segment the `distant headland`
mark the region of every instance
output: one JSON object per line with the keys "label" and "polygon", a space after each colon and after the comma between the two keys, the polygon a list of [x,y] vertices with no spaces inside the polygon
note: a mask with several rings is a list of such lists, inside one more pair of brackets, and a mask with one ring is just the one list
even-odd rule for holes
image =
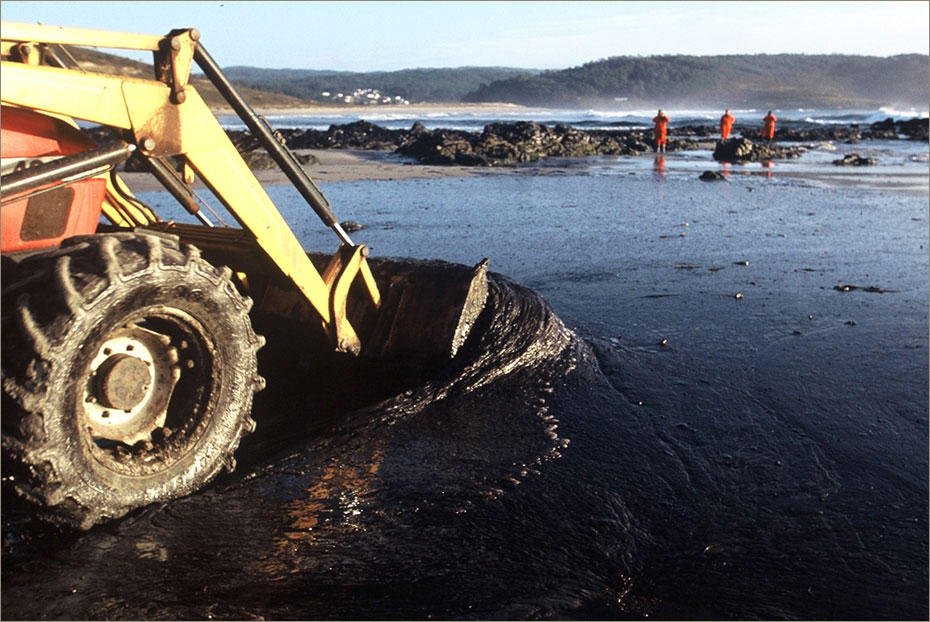
{"label": "distant headland", "polygon": [[[239,66],[224,68],[229,78],[243,91],[246,98],[256,108],[293,110],[335,106],[430,104],[501,104],[574,108],[605,106],[630,109],[660,107],[734,108],[745,107],[784,108],[878,108],[883,106],[926,107],[930,70],[930,56],[913,54],[884,57],[844,55],[762,54],[758,55],[613,57],[562,70],[544,70],[501,67],[423,68],[384,72],[344,72],[304,69],[271,69]],[[142,63],[84,48],[74,50],[78,61],[92,71],[110,71],[132,75],[147,75],[151,68]],[[195,74],[191,81],[211,107],[223,107],[223,101],[208,82]]]}

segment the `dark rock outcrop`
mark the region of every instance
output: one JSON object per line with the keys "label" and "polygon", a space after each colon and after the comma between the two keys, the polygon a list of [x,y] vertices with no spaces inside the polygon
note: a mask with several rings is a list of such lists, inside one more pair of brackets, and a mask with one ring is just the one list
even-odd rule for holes
{"label": "dark rock outcrop", "polygon": [[904,121],[893,121],[889,119],[881,123],[887,128],[889,120],[893,122],[893,133],[906,136],[911,140],[929,141],[930,135],[930,119],[926,118],[914,118]]}
{"label": "dark rock outcrop", "polygon": [[[407,141],[420,130],[426,130],[418,122],[409,130],[391,130],[362,120],[351,123],[331,126],[325,131],[311,129],[303,130],[296,129],[280,130],[279,133],[287,146],[292,149],[357,149],[391,151]],[[248,132],[239,132],[227,131],[228,134],[248,134]],[[238,139],[234,138],[234,144]]]}
{"label": "dark rock outcrop", "polygon": [[722,173],[715,171],[705,170],[699,177],[700,180],[705,181],[727,181],[726,177]]}
{"label": "dark rock outcrop", "polygon": [[[857,124],[828,126],[812,128],[777,128],[775,136],[778,141],[799,142],[833,141],[850,142],[862,140],[899,140],[902,136],[912,140],[928,140],[928,118],[914,118],[904,121],[896,121],[890,117],[882,121],[870,124],[867,128],[860,128]],[[733,129],[743,137],[753,139],[761,139],[761,127],[737,127]]]}
{"label": "dark rock outcrop", "polygon": [[395,149],[407,139],[407,133],[402,131],[386,129],[366,121],[359,121],[343,125],[331,125],[327,133],[327,141],[331,147],[346,148],[360,148],[385,151]]}
{"label": "dark rock outcrop", "polygon": [[[873,137],[867,132],[863,132],[855,125],[847,126],[830,126],[815,128],[777,128],[775,135],[776,141],[789,142],[804,142],[847,141]],[[737,127],[733,129],[739,133],[741,137],[757,140],[763,140],[760,127],[741,128]]]}
{"label": "dark rock outcrop", "polygon": [[476,141],[476,135],[472,133],[458,130],[452,130],[437,129],[437,130],[420,132],[413,140],[399,147],[397,153],[412,157],[424,164],[450,164],[473,165],[485,165],[489,163],[487,158],[483,158],[475,153],[474,145]]}
{"label": "dark rock outcrop", "polygon": [[877,165],[877,159],[870,157],[864,157],[857,154],[848,154],[841,158],[833,161],[832,163],[837,166],[862,166]]}
{"label": "dark rock outcrop", "polygon": [[[425,130],[397,149],[397,153],[414,158],[421,163],[496,166],[536,161],[549,157],[567,158],[600,155],[634,155],[653,150],[652,138],[641,130],[597,130],[583,131],[563,125],[551,127],[532,122],[489,124],[480,134],[455,130]],[[683,139],[670,139],[668,149],[673,150],[707,148],[707,144]]]}
{"label": "dark rock outcrop", "polygon": [[[237,130],[227,130],[227,135],[248,166],[254,170],[273,169],[279,167],[271,156],[266,152],[257,138],[247,131]],[[305,166],[318,164],[320,160],[311,154],[294,154],[300,164]],[[281,130],[274,132],[279,141],[286,145],[289,137],[296,130]]]}
{"label": "dark rock outcrop", "polygon": [[757,162],[778,159],[798,158],[805,151],[802,147],[794,145],[790,146],[771,145],[754,142],[748,138],[744,137],[719,142],[714,151],[713,156],[715,160],[734,163],[749,162]]}

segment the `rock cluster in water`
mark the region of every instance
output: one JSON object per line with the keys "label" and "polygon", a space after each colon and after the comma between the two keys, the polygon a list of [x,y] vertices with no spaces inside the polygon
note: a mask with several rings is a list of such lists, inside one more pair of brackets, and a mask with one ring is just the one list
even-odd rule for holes
{"label": "rock cluster in water", "polygon": [[832,164],[839,166],[861,166],[876,165],[877,161],[875,158],[862,156],[854,153],[846,155],[842,158],[833,161]]}
{"label": "rock cluster in water", "polygon": [[725,181],[727,180],[726,176],[722,173],[718,171],[705,170],[699,177],[700,180],[705,181]]}
{"label": "rock cluster in water", "polygon": [[651,149],[641,132],[631,133],[582,131],[563,125],[550,127],[533,122],[522,121],[514,123],[497,123],[486,126],[480,134],[439,130],[423,133],[397,150],[400,154],[410,156],[424,163],[493,166],[535,161],[550,157],[577,157],[597,155],[632,155],[642,153]]}
{"label": "rock cluster in water", "polygon": [[[282,130],[281,135],[291,149],[358,149],[390,151],[413,158],[420,163],[472,166],[500,166],[536,161],[550,157],[579,157],[597,155],[636,155],[654,150],[652,131],[632,128],[581,130],[564,125],[549,126],[529,121],[489,124],[481,133],[450,129],[428,129],[417,121],[410,129],[387,129],[365,121],[358,122],[331,126],[326,130]],[[800,129],[784,128],[777,131],[775,144],[762,141],[758,127],[735,127],[741,137],[722,142],[717,139],[717,129],[710,126],[686,126],[674,128],[674,135],[669,137],[667,151],[714,149],[714,159],[734,163],[799,157],[805,150],[804,142],[841,141],[850,143],[873,139],[898,139],[927,140],[928,118],[897,121],[889,118],[863,129],[855,125]]]}
{"label": "rock cluster in water", "polygon": [[[471,166],[499,166],[536,161],[549,157],[579,157],[597,155],[638,155],[653,150],[654,146],[650,130],[580,130],[564,125],[548,126],[528,121],[489,124],[480,133],[451,129],[430,130],[417,121],[410,129],[387,129],[365,121],[358,121],[348,124],[331,126],[326,130],[281,130],[280,133],[290,149],[357,149],[391,151],[410,157],[423,164],[441,164]],[[669,137],[667,150],[675,151],[712,148],[713,140],[701,140],[707,128],[683,128],[680,137]],[[250,145],[248,133],[243,131],[229,131],[230,135],[236,145]]]}
{"label": "rock cluster in water", "polygon": [[871,124],[869,133],[871,138],[881,138],[894,139],[902,135],[911,140],[918,140],[926,142],[930,137],[930,119],[926,118],[914,118],[904,121],[896,121],[891,118],[888,118],[883,121]]}
{"label": "rock cluster in water", "polygon": [[[578,130],[565,125],[551,127],[528,121],[489,124],[481,133],[450,129],[429,130],[417,121],[409,130],[391,130],[363,121],[332,126],[327,130],[284,130],[280,132],[291,149],[360,149],[390,151],[413,158],[424,164],[451,164],[469,166],[496,166],[535,161],[549,157],[578,157],[596,155],[634,155],[653,150],[650,132],[622,130]],[[668,148],[672,150],[707,148],[707,144],[692,140],[670,139]],[[245,132],[230,132],[235,143],[247,142],[239,136]]]}
{"label": "rock cluster in water", "polygon": [[776,159],[799,158],[805,149],[798,145],[783,146],[776,143],[757,142],[745,137],[718,142],[713,153],[714,160],[734,163],[766,161]]}

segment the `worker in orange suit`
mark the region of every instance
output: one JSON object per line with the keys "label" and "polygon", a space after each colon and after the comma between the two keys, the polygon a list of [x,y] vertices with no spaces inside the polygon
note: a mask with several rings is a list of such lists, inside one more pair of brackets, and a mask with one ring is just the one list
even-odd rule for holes
{"label": "worker in orange suit", "polygon": [[770,144],[774,138],[776,118],[770,109],[763,120],[764,123],[762,133],[762,138],[767,139]]}
{"label": "worker in orange suit", "polygon": [[657,116],[653,118],[654,126],[654,136],[656,143],[655,151],[664,153],[666,149],[667,127],[670,120],[668,116],[664,113],[662,109],[659,109]]}
{"label": "worker in orange suit", "polygon": [[727,109],[720,119],[721,140],[726,141],[729,136],[730,132],[735,121],[735,118],[730,113],[729,109]]}

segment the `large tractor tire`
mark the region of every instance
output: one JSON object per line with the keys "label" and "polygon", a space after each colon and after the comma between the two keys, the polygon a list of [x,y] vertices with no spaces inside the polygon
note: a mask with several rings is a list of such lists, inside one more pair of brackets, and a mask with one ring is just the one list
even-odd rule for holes
{"label": "large tractor tire", "polygon": [[222,468],[234,469],[233,455],[243,435],[255,429],[250,413],[253,394],[265,385],[257,370],[257,352],[265,340],[255,334],[248,316],[252,301],[237,291],[228,268],[218,269],[202,259],[194,246],[181,249],[174,237],[143,233],[117,233],[71,238],[60,249],[6,264],[4,272],[2,358],[4,479],[50,520],[84,529],[137,508],[192,493],[216,476]]}

